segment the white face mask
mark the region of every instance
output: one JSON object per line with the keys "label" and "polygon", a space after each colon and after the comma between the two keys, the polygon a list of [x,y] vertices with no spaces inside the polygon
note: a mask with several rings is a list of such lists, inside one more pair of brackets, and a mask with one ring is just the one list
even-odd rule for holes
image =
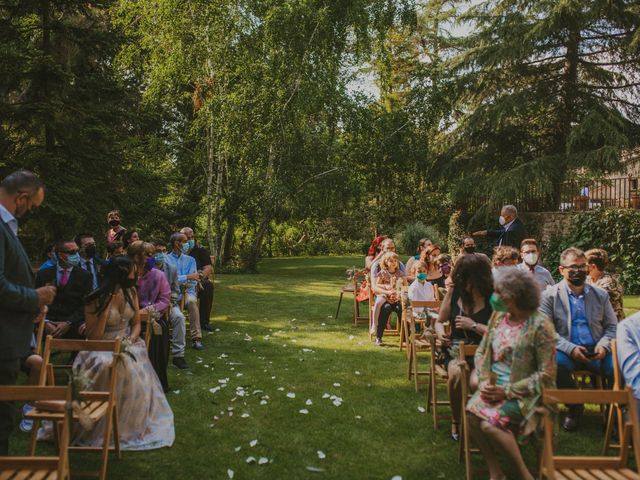
{"label": "white face mask", "polygon": [[523,256],[523,260],[527,265],[532,266],[536,265],[538,261],[539,255],[535,252],[530,252],[532,253],[528,253]]}
{"label": "white face mask", "polygon": [[507,223],[505,217],[501,215],[499,218],[499,223],[502,227],[503,226]]}

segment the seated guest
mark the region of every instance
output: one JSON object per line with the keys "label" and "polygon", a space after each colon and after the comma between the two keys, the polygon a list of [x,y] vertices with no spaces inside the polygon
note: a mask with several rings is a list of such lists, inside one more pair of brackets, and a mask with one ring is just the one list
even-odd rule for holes
{"label": "seated guest", "polygon": [[467,236],[463,238],[460,253],[460,255],[475,253],[476,251],[476,245],[475,240],[473,237]]}
{"label": "seated guest", "polygon": [[525,239],[522,243],[520,254],[522,261],[518,266],[520,269],[531,274],[536,281],[541,291],[545,291],[546,287],[556,284],[550,272],[539,263],[539,252],[537,243],[535,239]]}
{"label": "seated guest", "polygon": [[[118,337],[129,339],[128,351],[136,360],[127,355],[122,356],[117,368],[116,400],[118,408],[118,433],[122,450],[148,450],[171,446],[175,438],[173,415],[156,374],[149,360],[145,343],[140,336],[140,325],[134,264],[127,256],[116,257],[106,266],[103,284],[88,297],[86,307],[87,335],[90,340],[112,340]],[[73,365],[74,371],[80,370],[92,380],[92,390],[109,390],[110,367],[114,358],[111,353],[83,351],[78,354]],[[77,429],[72,440],[73,445],[99,447],[103,446],[106,418],[102,417],[91,430]]]}
{"label": "seated guest", "polygon": [[432,244],[431,240],[425,238],[419,239],[418,245],[416,249],[416,254],[408,259],[405,265],[405,271],[412,274],[413,270],[413,266],[415,262],[419,262],[422,251]]}
{"label": "seated guest", "polygon": [[625,321],[618,324],[617,333],[617,355],[620,368],[625,384],[632,389],[636,400],[636,406],[640,414],[640,311],[625,319]]}
{"label": "seated guest", "polygon": [[196,266],[198,271],[203,273],[200,282],[200,288],[198,288],[198,293],[200,320],[200,325],[202,331],[213,332],[213,328],[210,323],[210,318],[213,304],[214,290],[213,284],[209,278],[213,270],[210,253],[206,248],[196,243],[194,232],[190,227],[183,227],[180,232],[185,234],[190,248],[188,254],[196,260]]}
{"label": "seated guest", "polygon": [[[448,290],[443,300],[435,327],[435,331],[444,348],[445,356],[445,366],[448,372],[448,390],[452,411],[452,418],[451,435],[454,440],[459,440],[460,411],[462,403],[460,384],[461,370],[457,363],[459,351],[459,344],[463,342],[469,345],[478,345],[487,331],[487,327],[493,311],[489,300],[493,292],[493,282],[490,265],[486,257],[478,254],[465,254],[459,258],[454,267],[451,277],[454,287]],[[444,325],[448,322],[452,333],[446,335]],[[473,367],[473,358],[467,358],[469,365]]]}
{"label": "seated guest", "polygon": [[106,240],[107,244],[112,243],[118,241],[122,241],[122,238],[126,230],[121,224],[121,216],[119,210],[112,210],[107,215],[107,221],[111,228],[107,232],[106,236]]}
{"label": "seated guest", "polygon": [[192,347],[197,350],[203,350],[202,337],[197,300],[196,284],[199,279],[199,274],[197,273],[196,262],[194,258],[187,255],[189,248],[187,238],[183,233],[177,232],[172,235],[170,239],[172,251],[167,257],[166,261],[172,264],[177,270],[177,279],[180,286],[180,293],[177,301],[181,301],[184,291],[185,299],[185,307],[189,313]]}
{"label": "seated guest", "polygon": [[104,262],[97,254],[96,242],[92,234],[88,233],[82,233],[77,235],[75,241],[79,248],[79,252],[82,260],[80,266],[92,275],[92,290],[98,288],[102,275],[102,270],[104,266]]}
{"label": "seated guest", "polygon": [[445,281],[446,277],[440,269],[436,259],[441,255],[441,250],[439,246],[434,244],[431,244],[423,250],[421,261],[425,263],[428,267],[427,276],[427,280],[431,283],[436,285],[440,288],[445,288]]}
{"label": "seated guest", "polygon": [[472,233],[473,236],[487,236],[495,241],[495,246],[510,246],[517,249],[520,248],[521,243],[526,237],[526,229],[518,214],[516,207],[512,205],[507,205],[502,208],[499,219],[500,229],[489,229]]}
{"label": "seated guest", "polygon": [[50,244],[46,246],[43,257],[46,259],[37,269],[42,270],[46,268],[54,266],[56,264],[55,251],[55,244]]}
{"label": "seated guest", "polygon": [[496,247],[494,250],[494,254],[492,258],[492,264],[494,271],[499,268],[504,267],[513,267],[517,266],[520,256],[518,250],[512,247],[505,246],[503,247]]}
{"label": "seated guest", "polygon": [[523,460],[516,438],[530,434],[541,426],[541,393],[543,389],[555,388],[556,367],[555,360],[555,332],[553,326],[545,316],[537,312],[540,301],[539,288],[532,277],[519,269],[505,269],[497,273],[494,282],[495,293],[491,299],[494,311],[487,333],[482,340],[475,356],[475,364],[480,386],[467,405],[471,434],[487,463],[491,479],[507,479],[498,461],[498,454],[505,454],[517,470],[519,479],[533,479]]}
{"label": "seated guest", "polygon": [[[409,287],[408,292],[408,298],[412,301],[431,301],[435,300],[434,292],[432,284],[427,281],[427,265],[423,262],[418,262],[415,266],[414,271],[414,275],[416,279]],[[420,313],[424,310],[421,308],[416,308],[412,310],[414,313]]]}
{"label": "seated guest", "polygon": [[91,275],[80,267],[81,258],[77,244],[72,240],[61,240],[56,245],[57,265],[38,271],[36,277],[36,284],[38,288],[47,285],[55,285],[57,289],[57,294],[46,315],[45,331],[47,335],[51,335],[57,338],[84,338],[84,300],[86,296],[92,289],[92,280]]}
{"label": "seated guest", "polygon": [[134,242],[140,240],[140,238],[139,234],[136,230],[133,230],[125,232],[122,238],[122,242],[124,251],[126,252],[129,245]]}
{"label": "seated guest", "polygon": [[156,312],[160,315],[155,321],[160,328],[161,332],[152,331],[148,352],[150,360],[165,392],[169,390],[167,375],[167,370],[169,359],[169,328],[166,315],[170,306],[171,289],[163,272],[156,268],[154,259],[155,248],[151,243],[136,241],[129,245],[127,252],[134,264],[138,273],[137,285],[138,303],[140,312]]}
{"label": "seated guest", "polygon": [[155,249],[154,259],[156,267],[163,272],[171,289],[170,298],[169,321],[172,330],[171,341],[171,352],[173,357],[172,361],[173,365],[180,369],[188,369],[185,359],[186,327],[186,319],[180,308],[178,300],[181,294],[176,266],[166,261],[167,257],[167,250],[164,243],[157,240],[153,242]]}
{"label": "seated guest", "polygon": [[446,279],[450,276],[452,268],[452,261],[451,257],[447,254],[440,254],[436,259],[436,264],[439,269]]}
{"label": "seated guest", "polygon": [[[577,370],[588,370],[593,373],[601,375],[611,384],[613,377],[613,371],[610,342],[616,335],[617,319],[605,290],[585,284],[588,270],[587,260],[583,251],[572,247],[561,253],[559,270],[564,279],[556,285],[549,287],[543,292],[540,312],[549,317],[554,324],[557,334],[557,386],[562,389],[572,389],[576,388],[572,373]],[[575,431],[583,409],[583,405],[569,405],[569,413],[563,423],[563,428],[568,431]]]}
{"label": "seated guest", "polygon": [[[30,349],[28,353],[20,359],[20,368],[28,377],[26,384],[29,385],[38,385],[43,360],[41,356],[36,354],[37,342],[35,334],[32,334]],[[33,420],[25,418],[26,414],[35,408],[31,404],[27,403],[23,405],[22,412],[22,418],[19,425],[21,431],[26,433],[31,432],[33,425]],[[44,307],[34,320],[34,324],[38,324],[42,320],[46,313],[47,309]]]}
{"label": "seated guest", "polygon": [[365,269],[370,270],[373,263],[378,261],[379,259],[382,248],[382,243],[387,237],[383,235],[381,236],[377,236],[372,242],[369,248],[367,256],[365,259]]}
{"label": "seated guest", "polygon": [[372,272],[372,291],[376,295],[373,314],[372,316],[373,320],[370,331],[376,335],[376,346],[382,346],[382,338],[389,319],[393,312],[397,313],[398,321],[402,322],[402,309],[397,292],[397,280],[406,278],[406,274],[400,268],[400,263],[398,255],[394,252],[388,252],[384,254],[379,262],[379,268]]}
{"label": "seated guest", "polygon": [[[395,253],[396,251],[396,246],[394,240],[390,238],[385,238],[380,245],[380,252],[377,257],[372,263],[370,268],[372,273],[379,269],[379,263],[381,259],[386,253],[390,252]],[[407,272],[406,271],[405,265],[400,261],[400,268],[403,272]]]}
{"label": "seated guest", "polygon": [[123,245],[121,241],[115,241],[117,242],[112,242],[107,244],[107,259],[110,259],[116,256],[122,256],[125,254]]}
{"label": "seated guest", "polygon": [[602,249],[591,249],[585,252],[589,269],[589,273],[587,277],[587,283],[605,290],[609,295],[609,299],[619,322],[624,319],[625,315],[623,305],[623,288],[616,278],[604,270],[608,267],[608,255],[606,251]]}

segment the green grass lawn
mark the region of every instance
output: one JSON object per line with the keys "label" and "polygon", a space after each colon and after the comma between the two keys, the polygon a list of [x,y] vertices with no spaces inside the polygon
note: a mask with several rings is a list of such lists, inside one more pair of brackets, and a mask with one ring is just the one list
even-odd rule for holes
{"label": "green grass lawn", "polygon": [[[430,416],[417,410],[425,405],[425,393],[416,394],[406,375],[406,356],[397,350],[397,338],[388,339],[393,347],[375,348],[370,342],[366,327],[351,327],[352,299],[346,296],[339,319],[333,319],[341,286],[346,282],[345,269],[361,262],[361,258],[343,257],[275,259],[262,261],[258,275],[223,275],[217,276],[213,325],[219,330],[205,338],[205,352],[187,351],[187,358],[192,370],[185,372],[170,367],[170,401],[175,416],[176,442],[172,448],[146,452],[124,452],[122,460],[109,460],[109,478],[198,479],[226,479],[231,469],[235,479],[288,479],[315,478],[348,479],[389,479],[398,474],[404,479],[433,478],[463,479],[463,467],[457,460],[457,444],[449,439],[447,423],[434,432]],[[595,417],[577,434],[562,436],[561,444],[571,452],[596,452],[600,447],[602,428]],[[25,452],[27,435],[16,433],[13,453]],[[85,454],[75,457],[74,464],[94,463],[95,455]],[[266,464],[246,463],[248,457],[269,459]],[[626,301],[629,308],[640,308],[639,297]],[[342,397],[342,405],[335,406],[326,394]],[[209,389],[228,385],[212,394]],[[319,458],[319,450],[327,458]]]}

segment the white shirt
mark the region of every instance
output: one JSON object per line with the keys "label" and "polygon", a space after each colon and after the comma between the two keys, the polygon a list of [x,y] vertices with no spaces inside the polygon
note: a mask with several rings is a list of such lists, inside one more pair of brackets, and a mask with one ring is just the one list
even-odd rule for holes
{"label": "white shirt", "polygon": [[[411,301],[435,301],[433,286],[430,282],[426,281],[422,283],[416,279],[410,286],[408,292],[408,296]],[[421,306],[416,308],[412,308],[414,313],[420,313],[424,310]]]}
{"label": "white shirt", "polygon": [[[515,217],[512,221],[503,225],[503,228],[505,232],[509,230],[510,226],[515,222]],[[503,236],[501,236],[498,246],[502,246]]]}
{"label": "white shirt", "polygon": [[0,202],[0,219],[10,227],[16,237],[18,233],[18,222],[14,215],[9,212]]}

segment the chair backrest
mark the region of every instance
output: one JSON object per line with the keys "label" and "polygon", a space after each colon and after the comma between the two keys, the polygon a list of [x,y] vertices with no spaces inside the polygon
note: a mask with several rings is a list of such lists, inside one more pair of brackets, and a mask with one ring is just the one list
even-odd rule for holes
{"label": "chair backrest", "polygon": [[[628,407],[629,419],[621,435],[619,455],[610,457],[596,456],[553,456],[553,437],[554,423],[549,413],[545,411],[543,465],[547,472],[547,476],[554,478],[553,472],[559,469],[582,468],[613,469],[626,467],[628,462],[628,453],[630,442],[633,442],[634,455],[636,459],[640,458],[640,430],[638,424],[638,414],[632,391],[629,387],[623,390],[543,390],[543,404],[552,407],[558,404],[603,404],[607,405],[616,404]],[[640,474],[640,462],[637,462],[637,470]]]}
{"label": "chair backrest", "polygon": [[[0,401],[25,401],[29,402],[46,401],[61,401],[66,402],[66,408],[64,408],[64,420],[59,431],[58,443],[59,453],[58,452],[57,478],[61,479],[65,479],[69,478],[68,448],[70,440],[71,409],[72,393],[72,387],[70,383],[66,386],[0,386]],[[38,457],[26,457],[31,462]],[[20,461],[20,457],[13,457]],[[11,456],[7,460],[11,461]],[[48,458],[53,460],[52,456]]]}
{"label": "chair backrest", "polygon": [[40,373],[39,385],[42,386],[55,384],[54,368],[70,368],[70,365],[54,365],[51,361],[51,352],[79,352],[83,351],[106,352],[113,352],[114,356],[112,367],[111,377],[115,388],[115,368],[113,368],[120,352],[121,344],[121,339],[117,338],[114,340],[84,340],[62,339],[55,339],[50,335],[46,337],[42,366]]}
{"label": "chair backrest", "polygon": [[146,311],[139,311],[139,317],[141,324],[145,324],[144,340],[148,350],[149,346],[152,332],[152,328],[153,328],[150,314]]}
{"label": "chair backrest", "polygon": [[621,375],[620,366],[618,361],[617,350],[617,342],[614,338],[611,342],[611,348],[613,368],[614,378],[613,390],[620,390],[623,384]]}
{"label": "chair backrest", "polygon": [[36,336],[35,355],[42,355],[42,345],[44,336],[45,318],[43,314],[38,324]]}

